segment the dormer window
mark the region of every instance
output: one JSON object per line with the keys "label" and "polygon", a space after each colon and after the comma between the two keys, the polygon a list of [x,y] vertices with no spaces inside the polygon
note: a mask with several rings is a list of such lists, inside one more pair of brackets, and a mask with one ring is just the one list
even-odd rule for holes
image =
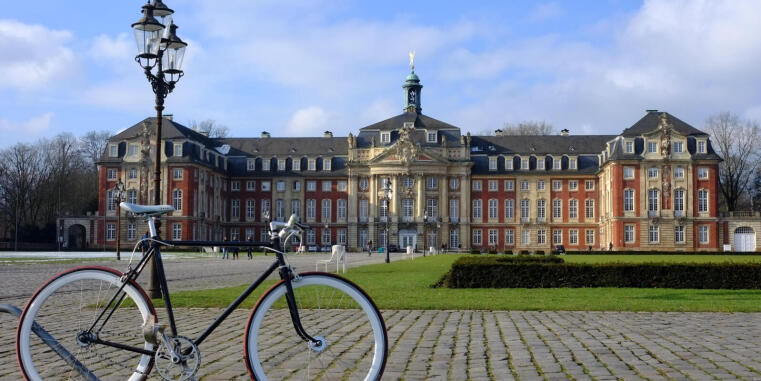
{"label": "dormer window", "polygon": [[316,159],[308,159],[308,170],[311,171],[316,171]]}
{"label": "dormer window", "polygon": [[674,142],[673,145],[673,152],[676,153],[683,153],[683,142]]}
{"label": "dormer window", "polygon": [[110,145],[109,146],[109,157],[117,157],[118,155],[118,147],[116,144],[112,144]]}
{"label": "dormer window", "polygon": [[254,171],[255,169],[255,159],[247,159],[247,170],[250,171]]}
{"label": "dormer window", "polygon": [[514,162],[512,157],[506,159],[506,169],[509,170],[513,170],[514,168]]}
{"label": "dormer window", "polygon": [[545,158],[539,157],[541,158],[537,158],[537,169],[542,170],[546,169],[545,168]]}
{"label": "dormer window", "polygon": [[650,153],[656,153],[657,151],[657,146],[658,146],[657,142],[653,142],[651,141],[647,143],[647,152]]}
{"label": "dormer window", "polygon": [[382,144],[386,144],[390,143],[390,132],[382,132],[381,135],[381,142]]}
{"label": "dormer window", "polygon": [[285,171],[286,169],[286,160],[284,159],[279,159],[278,162],[278,171]]}
{"label": "dormer window", "polygon": [[130,144],[128,148],[128,156],[133,156],[137,155],[138,151],[138,145],[136,144]]}
{"label": "dormer window", "polygon": [[575,158],[570,158],[569,161],[569,168],[574,170],[577,169],[577,159]]}
{"label": "dormer window", "polygon": [[497,170],[497,158],[495,157],[490,157],[489,160],[489,170],[493,171],[496,170]]}
{"label": "dormer window", "polygon": [[264,171],[268,171],[270,170],[270,166],[271,164],[270,159],[263,159],[262,162],[262,170]]}
{"label": "dormer window", "polygon": [[561,168],[562,161],[558,158],[553,158],[553,169],[556,170],[560,170]]}
{"label": "dormer window", "polygon": [[427,135],[427,142],[430,143],[436,143],[437,139],[437,133],[435,132],[428,132]]}
{"label": "dormer window", "polygon": [[297,158],[292,160],[292,170],[295,171],[299,171],[301,170],[300,166],[301,162],[301,159]]}
{"label": "dormer window", "polygon": [[521,158],[521,169],[524,170],[528,170],[529,168],[529,162],[527,158]]}
{"label": "dormer window", "polygon": [[634,142],[630,141],[626,141],[628,142],[625,142],[625,152],[628,153],[633,153],[634,151]]}
{"label": "dormer window", "polygon": [[177,157],[181,157],[183,155],[182,144],[180,143],[175,143],[173,147],[173,156]]}
{"label": "dormer window", "polygon": [[323,170],[326,171],[331,171],[331,163],[332,159],[328,157],[323,159]]}
{"label": "dormer window", "polygon": [[697,152],[700,153],[706,153],[706,142],[702,140],[699,140],[697,143]]}

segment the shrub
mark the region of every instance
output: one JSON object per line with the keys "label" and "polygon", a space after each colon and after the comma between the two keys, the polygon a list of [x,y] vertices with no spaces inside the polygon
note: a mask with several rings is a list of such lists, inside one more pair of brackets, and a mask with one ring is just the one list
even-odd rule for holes
{"label": "shrub", "polygon": [[761,255],[761,252],[729,252],[707,251],[698,251],[694,252],[690,251],[651,251],[653,250],[645,251],[598,251],[575,250],[571,251],[566,251],[566,254],[573,255],[693,255],[691,254],[698,255]]}
{"label": "shrub", "polygon": [[508,254],[512,255],[513,253],[513,251],[511,250],[505,249],[503,252],[503,254]]}
{"label": "shrub", "polygon": [[531,253],[527,250],[521,250],[519,254],[522,255],[528,255]]}
{"label": "shrub", "polygon": [[660,288],[725,289],[761,289],[761,264],[743,263],[670,264],[662,263],[627,264],[623,263],[593,264],[578,264],[564,263],[560,257],[463,257],[454,262],[449,272],[442,281],[442,285],[451,288],[544,288],[567,287],[609,287]]}
{"label": "shrub", "polygon": [[478,249],[474,249],[474,248],[470,250],[470,254],[481,254],[481,251]]}
{"label": "shrub", "polygon": [[545,255],[545,254],[544,250],[538,250],[534,252],[536,253],[534,254],[539,255]]}

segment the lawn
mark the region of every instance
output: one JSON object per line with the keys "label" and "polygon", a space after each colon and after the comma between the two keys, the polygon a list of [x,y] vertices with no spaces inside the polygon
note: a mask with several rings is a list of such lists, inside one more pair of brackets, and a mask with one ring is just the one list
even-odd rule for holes
{"label": "lawn", "polygon": [[[381,309],[439,309],[514,310],[595,310],[618,311],[706,311],[729,312],[761,312],[761,290],[710,290],[676,289],[602,288],[514,289],[451,289],[431,287],[449,268],[458,255],[442,255],[402,261],[364,266],[350,269],[346,277],[358,284],[370,295]],[[710,255],[660,256],[649,255],[629,256],[572,255],[563,257],[570,262],[678,262],[761,261],[760,256],[722,256]],[[179,292],[172,295],[173,306],[185,307],[224,307],[247,286],[236,287],[210,290]],[[251,308],[261,293],[273,282],[269,282],[256,291],[243,304],[242,308]]]}

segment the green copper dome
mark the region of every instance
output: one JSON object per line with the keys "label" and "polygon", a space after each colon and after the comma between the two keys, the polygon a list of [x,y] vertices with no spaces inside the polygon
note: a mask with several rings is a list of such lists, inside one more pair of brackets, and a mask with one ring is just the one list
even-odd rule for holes
{"label": "green copper dome", "polygon": [[413,71],[406,77],[406,81],[409,82],[414,82],[419,83],[420,81],[419,77],[416,75],[414,71]]}

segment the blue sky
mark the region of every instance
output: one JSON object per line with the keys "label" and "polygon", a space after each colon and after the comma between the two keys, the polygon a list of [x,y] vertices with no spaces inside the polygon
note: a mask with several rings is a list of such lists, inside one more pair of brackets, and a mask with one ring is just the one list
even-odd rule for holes
{"label": "blue sky", "polygon": [[[416,50],[416,71],[423,82],[423,113],[476,133],[498,129],[504,123],[539,119],[578,134],[615,134],[637,121],[647,109],[666,110],[701,129],[708,115],[727,110],[746,118],[761,119],[761,2],[740,0],[560,1],[332,1],[166,0],[174,11],[179,36],[189,43],[184,67],[186,74],[166,100],[166,111],[182,123],[209,118],[229,127],[232,136],[258,136],[263,129],[277,136],[320,136],[325,129],[343,135],[402,112],[402,83],[408,72],[408,51]],[[152,91],[135,61],[136,48],[129,25],[139,18],[142,1],[76,1],[40,0],[33,2],[6,2],[0,19],[0,147],[51,136],[66,131],[79,135],[91,129],[118,131],[154,114]]]}

